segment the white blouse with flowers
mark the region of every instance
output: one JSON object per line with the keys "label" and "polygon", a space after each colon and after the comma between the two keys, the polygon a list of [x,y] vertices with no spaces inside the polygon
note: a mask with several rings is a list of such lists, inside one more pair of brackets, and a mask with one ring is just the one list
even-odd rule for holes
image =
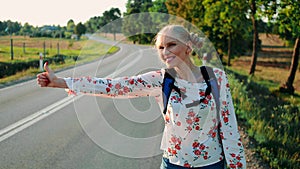
{"label": "white blouse with flowers", "polygon": [[[205,97],[205,89],[208,87],[205,81],[198,83],[192,83],[175,77],[175,84],[180,90],[180,94],[173,90],[170,96],[166,114],[163,114],[165,122],[165,126],[161,143],[161,149],[164,151],[163,156],[169,159],[170,162],[177,165],[188,167],[199,167],[217,163],[225,158],[227,163],[230,168],[246,168],[246,162],[243,147],[238,130],[236,118],[232,102],[228,81],[225,72],[219,69],[214,68],[214,72],[218,82],[220,94],[220,112],[219,110],[220,124],[218,120],[216,105],[212,94],[207,96],[200,104],[194,104],[191,106],[185,106]],[[161,109],[163,108],[162,99],[162,86],[164,71],[163,69],[159,71],[152,71],[141,75],[129,77],[122,77],[113,79],[103,78],[92,78],[88,77],[76,78],[64,78],[69,88],[69,92],[74,94],[81,93],[101,96],[120,97],[126,98],[130,97],[155,96]]]}

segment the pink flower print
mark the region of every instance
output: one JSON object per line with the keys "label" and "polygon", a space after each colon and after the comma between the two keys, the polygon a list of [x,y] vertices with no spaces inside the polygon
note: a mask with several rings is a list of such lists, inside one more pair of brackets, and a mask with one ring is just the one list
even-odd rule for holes
{"label": "pink flower print", "polygon": [[188,126],[187,129],[187,131],[190,131],[188,132],[192,131],[192,127],[190,126]]}
{"label": "pink flower print", "polygon": [[174,136],[173,135],[171,139],[172,143],[176,143],[177,142],[177,138]]}
{"label": "pink flower print", "polygon": [[212,96],[211,98],[211,95],[207,95],[207,98],[206,96],[207,100],[211,100]]}
{"label": "pink flower print", "polygon": [[91,77],[87,77],[87,80],[90,84],[92,80]]}
{"label": "pink flower print", "polygon": [[139,77],[137,81],[140,83],[143,83],[143,80],[140,78]]}
{"label": "pink flower print", "polygon": [[205,92],[204,91],[200,91],[199,94],[201,97],[205,96]]}
{"label": "pink flower print", "polygon": [[118,93],[118,95],[123,95],[124,94],[122,90],[119,90]]}
{"label": "pink flower print", "polygon": [[191,118],[187,118],[189,119],[186,119],[187,124],[192,125],[193,124],[193,120]]}
{"label": "pink flower print", "polygon": [[168,124],[170,122],[170,118],[169,115],[165,115],[165,120]]}
{"label": "pink flower print", "polygon": [[240,162],[237,162],[237,166],[238,168],[242,168],[243,166],[244,165]]}
{"label": "pink flower print", "polygon": [[195,116],[195,112],[194,114],[193,110],[190,110],[188,113],[189,118],[190,117],[194,117]]}
{"label": "pink flower print", "polygon": [[187,162],[185,162],[184,165],[184,167],[191,168],[191,165]]}
{"label": "pink flower print", "polygon": [[222,78],[220,76],[218,79],[219,84],[220,83],[222,82]]}
{"label": "pink flower print", "polygon": [[212,138],[215,138],[216,136],[216,132],[213,132],[211,135]]}
{"label": "pink flower print", "polygon": [[233,158],[237,156],[233,153],[229,154],[232,156],[230,157],[234,157]]}
{"label": "pink flower print", "polygon": [[202,144],[199,146],[200,150],[204,150],[205,149],[205,145]]}
{"label": "pink flower print", "polygon": [[228,123],[229,122],[229,118],[228,117],[224,117],[223,119],[225,123]]}
{"label": "pink flower print", "polygon": [[181,148],[179,144],[176,144],[175,147],[175,149],[180,150]]}
{"label": "pink flower print", "polygon": [[205,160],[209,159],[211,156],[210,157],[208,151],[204,150],[209,148],[205,146],[206,145],[200,144],[196,139],[193,144],[192,145],[192,146],[194,150],[195,151],[193,151],[196,156],[196,157],[193,158],[196,160],[197,160],[197,159],[202,157]]}
{"label": "pink flower print", "polygon": [[194,154],[198,156],[201,155],[201,151],[200,150],[196,150],[195,149]]}
{"label": "pink flower print", "polygon": [[121,84],[120,83],[116,83],[118,84],[115,84],[115,89],[119,90],[121,88]]}
{"label": "pink flower print", "polygon": [[130,79],[129,82],[129,84],[133,85],[134,83],[134,79]]}
{"label": "pink flower print", "polygon": [[208,100],[206,99],[204,99],[203,102],[203,104],[208,104]]}
{"label": "pink flower print", "polygon": [[200,145],[200,143],[196,141],[192,144],[192,146],[194,149]]}
{"label": "pink flower print", "polygon": [[236,168],[235,164],[232,163],[228,166],[231,166],[229,167],[235,169]]}
{"label": "pink flower print", "polygon": [[123,89],[124,93],[126,93],[130,92],[129,88],[126,86],[125,85]]}

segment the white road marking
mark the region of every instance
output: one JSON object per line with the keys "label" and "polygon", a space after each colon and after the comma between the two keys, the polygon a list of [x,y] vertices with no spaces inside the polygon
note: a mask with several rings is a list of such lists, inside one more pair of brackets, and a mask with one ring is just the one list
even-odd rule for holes
{"label": "white road marking", "polygon": [[[10,125],[5,128],[0,130],[0,142],[1,142],[10,137],[25,129],[30,126],[43,119],[63,108],[76,100],[80,98],[85,95],[79,95],[77,96],[69,96],[39,111],[23,119],[22,119],[15,123]],[[111,77],[113,75],[117,75],[123,72],[127,69],[132,67],[143,56],[141,54],[137,57],[128,64],[109,75],[105,76],[107,77]]]}

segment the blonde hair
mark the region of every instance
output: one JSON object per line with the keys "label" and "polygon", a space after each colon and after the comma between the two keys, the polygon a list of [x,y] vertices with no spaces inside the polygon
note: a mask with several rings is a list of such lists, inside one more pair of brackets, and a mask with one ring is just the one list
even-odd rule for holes
{"label": "blonde hair", "polygon": [[174,38],[186,44],[190,41],[194,47],[199,48],[201,48],[203,44],[204,38],[200,38],[198,35],[198,34],[193,33],[189,33],[189,32],[187,29],[180,25],[168,25],[164,27],[158,32],[156,37],[155,40],[156,42],[157,37],[161,35],[166,36],[170,36],[168,37]]}

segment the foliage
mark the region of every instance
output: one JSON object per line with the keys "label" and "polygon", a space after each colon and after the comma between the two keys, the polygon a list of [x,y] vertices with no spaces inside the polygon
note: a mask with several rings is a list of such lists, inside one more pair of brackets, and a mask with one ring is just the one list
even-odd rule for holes
{"label": "foliage", "polygon": [[[126,3],[127,10],[125,14],[124,12],[124,17],[123,21],[122,32],[127,38],[135,43],[137,43],[136,42],[140,44],[146,44],[151,42],[155,35],[153,32],[156,32],[156,27],[154,23],[153,22],[152,17],[148,14],[149,10],[153,5],[152,0],[128,0],[127,5]],[[141,13],[137,16],[136,13]]]}
{"label": "foliage", "polygon": [[293,99],[289,102],[285,101],[273,94],[265,87],[254,82],[251,77],[242,76],[242,75],[235,72],[231,72],[230,81],[235,109],[238,117],[239,121],[244,121],[247,125],[249,135],[253,137],[256,141],[257,146],[257,150],[265,161],[269,163],[270,167],[278,169],[285,168],[296,168],[299,166],[300,146],[300,134],[298,131],[300,123],[300,105],[294,103]]}
{"label": "foliage", "polygon": [[81,22],[79,23],[75,26],[74,33],[78,35],[78,36],[80,40],[81,35],[85,33],[86,32],[86,28]]}

